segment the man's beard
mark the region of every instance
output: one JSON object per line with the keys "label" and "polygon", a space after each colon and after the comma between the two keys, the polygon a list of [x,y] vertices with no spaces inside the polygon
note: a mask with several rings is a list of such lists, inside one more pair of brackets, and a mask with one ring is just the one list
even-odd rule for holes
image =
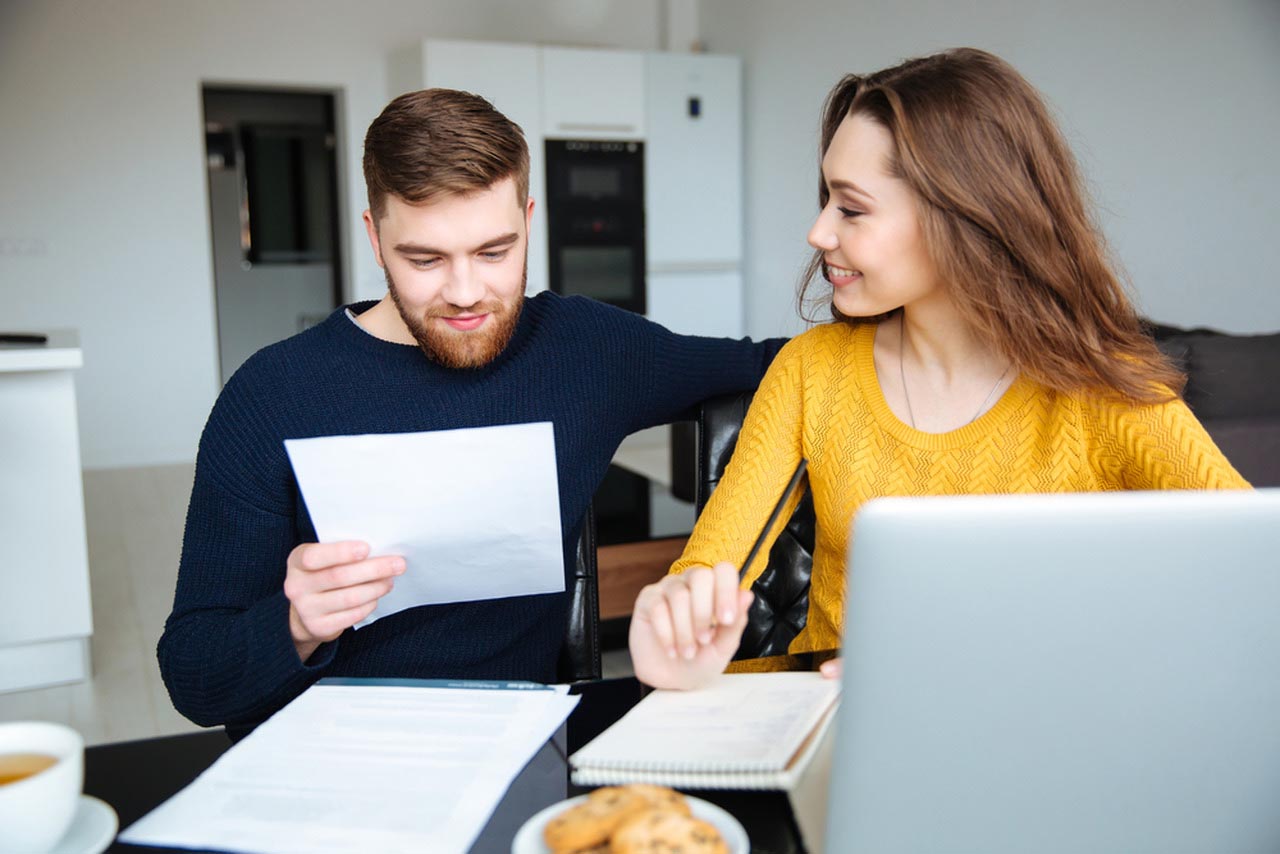
{"label": "man's beard", "polygon": [[[439,310],[431,309],[422,317],[412,315],[401,301],[397,287],[389,271],[384,271],[391,297],[402,319],[426,356],[445,367],[454,369],[479,368],[489,364],[506,348],[515,331],[522,311],[524,290],[527,283],[527,259],[520,289],[515,300],[509,305],[496,300],[487,301],[461,309],[447,306]],[[458,332],[440,328],[441,324],[431,322],[438,318],[477,313],[488,313],[489,317],[480,329],[470,332]]]}

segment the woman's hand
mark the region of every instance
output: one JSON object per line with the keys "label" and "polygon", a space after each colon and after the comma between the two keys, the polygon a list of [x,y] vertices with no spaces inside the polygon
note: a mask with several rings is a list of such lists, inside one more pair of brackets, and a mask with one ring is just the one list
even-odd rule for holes
{"label": "woman's hand", "polygon": [[819,670],[824,678],[833,679],[840,679],[842,674],[842,660],[839,656],[824,662],[819,666]]}
{"label": "woman's hand", "polygon": [[740,589],[737,568],[723,561],[713,568],[695,567],[679,575],[670,575],[642,589],[637,598],[630,626],[629,647],[634,669],[638,680],[657,688],[691,689],[705,684],[727,666],[738,646],[747,621],[747,613],[754,594]]}

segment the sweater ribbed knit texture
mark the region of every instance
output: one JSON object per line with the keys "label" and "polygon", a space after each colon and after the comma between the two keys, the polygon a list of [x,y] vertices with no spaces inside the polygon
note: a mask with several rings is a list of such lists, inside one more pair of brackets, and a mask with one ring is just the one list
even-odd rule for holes
{"label": "sweater ribbed knit texture", "polygon": [[[849,525],[858,508],[873,497],[888,496],[1135,490],[1249,488],[1181,400],[1141,407],[1099,397],[1058,393],[1020,376],[990,410],[969,425],[944,434],[921,433],[899,420],[885,402],[876,375],[873,351],[875,325],[827,324],[793,339],[777,357],[754,397],[733,456],[703,512],[686,549],[671,571],[728,560],[739,566],[802,456],[809,461],[808,473],[817,523],[807,625],[790,645],[791,654],[838,648],[842,635]],[[761,552],[765,555],[798,502],[793,499]],[[756,559],[745,583],[754,583],[767,561]],[[733,669],[754,669],[749,662],[738,662]]]}
{"label": "sweater ribbed knit texture", "polygon": [[[670,421],[706,397],[755,387],[781,341],[759,343],[676,335],[640,317],[587,299],[543,293],[527,299],[512,341],[493,363],[480,369],[452,370],[430,361],[417,347],[386,342],[364,332],[339,308],[323,324],[258,352],[226,383],[201,437],[173,608],[157,650],[163,678],[176,708],[198,724],[227,724],[234,734],[260,722],[322,676],[408,677],[552,680],[566,628],[568,595],[555,594],[412,608],[323,644],[304,664],[297,656],[288,627],[288,601],[282,592],[287,556],[296,545],[317,540],[282,443],[286,438],[421,431],[551,421],[554,427],[566,574],[570,573],[585,511],[621,440],[634,431]],[[447,489],[447,485],[422,483],[423,490]],[[373,303],[352,306],[357,315]]]}

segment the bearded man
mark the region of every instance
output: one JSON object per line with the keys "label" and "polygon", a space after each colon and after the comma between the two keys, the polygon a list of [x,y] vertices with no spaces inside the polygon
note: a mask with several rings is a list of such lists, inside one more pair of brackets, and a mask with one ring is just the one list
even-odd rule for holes
{"label": "bearded man", "polygon": [[370,613],[405,567],[398,555],[370,555],[366,543],[319,543],[285,452],[283,440],[318,436],[413,432],[550,421],[554,426],[565,566],[571,567],[589,503],[623,437],[638,430],[670,421],[706,397],[755,387],[781,343],[679,336],[637,315],[580,297],[524,296],[529,227],[534,201],[528,197],[529,153],[521,130],[483,99],[464,92],[436,89],[406,94],[390,103],[367,131],[363,164],[370,205],[363,217],[377,262],[384,269],[389,291],[383,300],[340,307],[323,324],[259,351],[238,370],[219,395],[201,438],[174,603],[157,651],[163,678],[176,708],[195,722],[243,735],[322,676],[465,678],[553,681],[568,614],[568,593],[424,606],[387,616],[355,632],[352,627]]}

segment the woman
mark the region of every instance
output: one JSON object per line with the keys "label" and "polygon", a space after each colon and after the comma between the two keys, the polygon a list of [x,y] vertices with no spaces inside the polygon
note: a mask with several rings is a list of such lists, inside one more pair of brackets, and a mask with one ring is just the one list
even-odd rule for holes
{"label": "woman", "polygon": [[[800,459],[806,459],[818,522],[807,626],[790,645],[793,654],[840,646],[849,523],[860,504],[880,495],[907,495],[1248,487],[1177,395],[1185,382],[1144,332],[1108,261],[1085,205],[1074,160],[1036,91],[1009,64],[981,50],[959,49],[916,60],[864,77],[848,75],[831,91],[824,109],[819,214],[807,238],[816,251],[804,287],[820,272],[830,285],[833,323],[817,326],[790,342],[775,360],[754,398],[731,462],[670,575],[640,592],[633,616],[629,645],[638,678],[656,687],[693,688],[725,668],[741,637],[751,593],[740,589],[736,570]],[[742,586],[749,588],[765,561],[756,561]]]}

